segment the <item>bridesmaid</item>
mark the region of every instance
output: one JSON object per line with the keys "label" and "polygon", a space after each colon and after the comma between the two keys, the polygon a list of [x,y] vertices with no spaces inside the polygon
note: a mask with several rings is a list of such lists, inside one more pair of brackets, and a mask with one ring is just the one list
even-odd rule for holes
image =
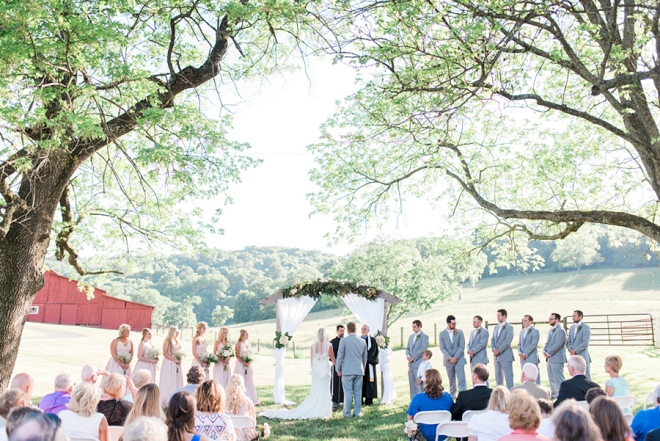
{"label": "bridesmaid", "polygon": [[[133,357],[133,344],[129,337],[130,337],[131,327],[127,324],[122,324],[119,328],[119,336],[111,341],[110,348],[111,357],[107,364],[105,369],[109,374],[116,373],[122,375],[131,375],[131,368],[130,364]],[[130,360],[126,363],[124,363],[118,358],[120,354],[130,354]]]}
{"label": "bridesmaid", "polygon": [[[224,361],[220,360],[215,365],[213,371],[213,378],[221,384],[225,389],[232,375],[231,368],[229,364],[229,360]],[[219,331],[217,340],[214,343],[214,354],[218,355],[226,345],[231,345],[229,338],[229,329],[223,326]]]}
{"label": "bridesmaid", "polygon": [[135,367],[135,370],[143,369],[148,370],[151,374],[153,383],[156,383],[157,364],[158,360],[150,357],[150,354],[155,348],[152,342],[152,332],[150,328],[144,328],[142,331],[142,338],[138,347],[137,357],[138,361]]}
{"label": "bridesmaid", "polygon": [[240,329],[240,336],[235,348],[236,356],[236,360],[234,373],[243,377],[246,390],[246,394],[252,401],[254,405],[261,405],[257,398],[256,388],[253,377],[252,363],[246,363],[241,359],[242,355],[247,353],[252,354],[251,345],[248,340],[249,336],[248,331],[244,329]]}
{"label": "bridesmaid", "polygon": [[199,366],[203,368],[205,373],[205,380],[209,378],[209,364],[201,361],[200,356],[207,352],[207,346],[208,346],[205,334],[207,330],[207,322],[199,322],[196,327],[196,332],[194,337],[192,341],[192,349],[193,357],[192,366]]}
{"label": "bridesmaid", "polygon": [[161,373],[159,385],[161,396],[161,403],[163,408],[167,408],[170,400],[170,394],[175,390],[183,387],[183,370],[181,366],[181,361],[174,357],[174,354],[181,351],[181,346],[178,339],[179,333],[177,327],[171,326],[162,347],[162,354],[164,358],[161,368]]}

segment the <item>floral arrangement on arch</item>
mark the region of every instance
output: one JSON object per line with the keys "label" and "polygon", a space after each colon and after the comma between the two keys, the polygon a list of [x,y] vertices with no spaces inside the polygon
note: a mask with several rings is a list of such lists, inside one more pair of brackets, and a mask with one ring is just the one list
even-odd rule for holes
{"label": "floral arrangement on arch", "polygon": [[377,346],[381,349],[387,349],[389,345],[390,341],[390,337],[386,336],[383,335],[379,329],[375,337],[375,342],[376,340]]}
{"label": "floral arrangement on arch", "polygon": [[352,282],[331,280],[325,281],[320,279],[316,281],[306,281],[292,285],[288,288],[282,289],[283,298],[299,298],[306,296],[318,300],[322,294],[339,296],[343,297],[351,293],[364,297],[368,300],[375,301],[378,296],[378,292],[376,288],[366,285],[360,285]]}
{"label": "floral arrangement on arch", "polygon": [[275,348],[278,349],[284,348],[293,337],[286,332],[287,333],[283,333],[276,331],[275,333],[275,337],[273,341],[275,342]]}

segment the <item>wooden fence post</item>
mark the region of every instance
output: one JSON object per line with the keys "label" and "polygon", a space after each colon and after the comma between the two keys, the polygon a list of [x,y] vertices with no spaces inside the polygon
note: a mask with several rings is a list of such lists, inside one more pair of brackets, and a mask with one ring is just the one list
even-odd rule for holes
{"label": "wooden fence post", "polygon": [[296,350],[295,341],[293,341],[292,344],[293,356],[295,360],[296,357]]}
{"label": "wooden fence post", "polygon": [[434,346],[437,346],[438,344],[438,339],[437,341],[438,336],[437,327],[437,323],[434,323]]}
{"label": "wooden fence post", "polygon": [[400,347],[403,348],[404,348],[403,340],[404,338],[404,329],[402,326],[400,329]]}
{"label": "wooden fence post", "polygon": [[260,339],[258,339],[257,342],[257,353],[261,352],[260,351]]}

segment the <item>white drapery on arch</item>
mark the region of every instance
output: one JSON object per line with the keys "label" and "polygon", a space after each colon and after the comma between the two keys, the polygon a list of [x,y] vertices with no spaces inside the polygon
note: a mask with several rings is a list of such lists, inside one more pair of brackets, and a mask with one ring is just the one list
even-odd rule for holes
{"label": "white drapery on arch", "polygon": [[[280,326],[281,334],[288,333],[293,336],[293,334],[313,307],[317,300],[307,296],[297,298],[278,299],[277,303],[277,315]],[[284,374],[283,370],[286,351],[286,346],[278,349],[274,348],[274,354],[276,367],[275,371],[274,392],[274,402],[278,404],[294,404],[294,402],[285,399]]]}

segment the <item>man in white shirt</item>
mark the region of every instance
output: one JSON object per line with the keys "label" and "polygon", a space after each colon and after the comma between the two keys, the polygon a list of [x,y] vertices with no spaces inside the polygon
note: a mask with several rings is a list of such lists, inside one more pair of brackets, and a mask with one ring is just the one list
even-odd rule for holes
{"label": "man in white shirt", "polygon": [[427,349],[423,351],[422,356],[422,361],[418,369],[417,373],[417,377],[419,393],[423,392],[426,371],[432,368],[430,361],[430,359],[433,355],[431,351]]}

